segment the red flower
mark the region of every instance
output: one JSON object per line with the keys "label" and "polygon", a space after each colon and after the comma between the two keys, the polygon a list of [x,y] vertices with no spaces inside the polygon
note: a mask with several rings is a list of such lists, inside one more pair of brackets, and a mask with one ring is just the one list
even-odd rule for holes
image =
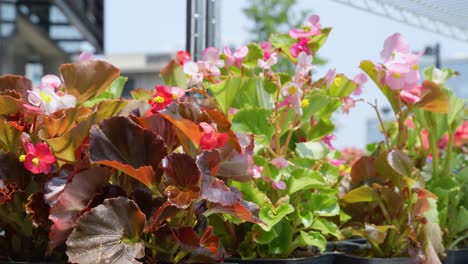
{"label": "red flower", "polygon": [[151,104],[152,108],[150,110],[153,114],[157,113],[164,108],[173,101],[178,99],[179,98],[185,94],[184,90],[180,88],[176,87],[169,87],[161,85],[159,85],[155,87],[155,89],[156,93],[148,100],[149,104]]}
{"label": "red flower", "polygon": [[184,63],[191,60],[191,57],[189,52],[182,50],[181,50],[177,52],[176,58],[176,62],[180,64],[180,65],[184,65]]}
{"label": "red flower", "polygon": [[28,142],[25,144],[26,150],[26,156],[20,157],[20,161],[24,159],[24,167],[28,170],[35,174],[43,173],[48,174],[51,170],[51,165],[55,163],[56,159],[50,150],[47,144],[43,143],[38,143],[35,147],[32,143]]}
{"label": "red flower", "polygon": [[300,38],[299,41],[292,46],[290,48],[290,52],[293,57],[296,57],[300,54],[298,53],[304,52],[308,55],[311,55],[311,52],[309,46],[308,48],[308,43],[309,39],[307,38]]}
{"label": "red flower", "polygon": [[224,146],[227,142],[229,138],[228,134],[226,133],[220,133],[216,132],[214,127],[207,123],[203,122],[199,124],[202,128],[204,132],[202,136],[200,141],[200,145],[203,150],[211,150],[211,149]]}

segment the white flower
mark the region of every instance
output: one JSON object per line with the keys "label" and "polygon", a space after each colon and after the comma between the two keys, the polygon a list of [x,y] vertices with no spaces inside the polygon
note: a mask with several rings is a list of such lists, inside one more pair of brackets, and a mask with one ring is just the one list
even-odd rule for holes
{"label": "white flower", "polygon": [[274,65],[278,62],[278,56],[276,53],[272,53],[267,60],[258,59],[258,67],[269,70]]}
{"label": "white flower", "polygon": [[184,73],[188,75],[189,77],[189,79],[187,85],[189,87],[195,86],[202,82],[203,80],[203,73],[200,71],[199,66],[198,64],[192,61],[188,61],[184,63],[183,68]]}
{"label": "white flower", "polygon": [[39,86],[35,88],[28,92],[28,100],[31,105],[41,108],[47,115],[53,113],[58,110],[65,108],[76,107],[76,96],[66,94],[60,91],[56,93],[57,88],[59,88],[61,84],[61,80],[57,76],[53,75],[46,75],[41,78],[41,82]]}

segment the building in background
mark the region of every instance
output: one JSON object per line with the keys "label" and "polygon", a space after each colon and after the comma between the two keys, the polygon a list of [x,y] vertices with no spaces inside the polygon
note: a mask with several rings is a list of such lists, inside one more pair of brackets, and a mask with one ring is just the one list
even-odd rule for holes
{"label": "building in background", "polygon": [[0,0],[0,75],[11,73],[26,76],[36,83],[41,76],[48,73],[58,74],[60,64],[70,61],[72,57],[84,51],[96,53],[103,53],[103,0],[83,0],[79,1],[71,0]]}
{"label": "building in background", "polygon": [[152,89],[158,84],[162,84],[163,82],[159,75],[161,69],[171,60],[172,53],[161,53],[159,54],[115,54],[107,55],[104,60],[114,65],[120,69],[122,76],[128,77],[122,96],[127,98],[130,94],[130,91],[136,88]]}

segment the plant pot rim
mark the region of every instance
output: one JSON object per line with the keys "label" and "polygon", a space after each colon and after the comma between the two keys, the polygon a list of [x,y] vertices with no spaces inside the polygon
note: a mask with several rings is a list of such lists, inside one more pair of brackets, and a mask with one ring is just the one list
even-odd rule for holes
{"label": "plant pot rim", "polygon": [[387,258],[369,257],[358,256],[354,255],[345,253],[336,252],[335,255],[336,256],[342,256],[356,258],[361,259],[378,260],[407,260],[411,258],[409,257],[391,257]]}
{"label": "plant pot rim", "polygon": [[261,258],[245,260],[241,259],[242,258],[234,257],[226,258],[224,263],[239,262],[251,262],[249,261],[256,262],[263,262],[267,263],[276,262],[300,261],[304,260],[319,259],[325,257],[334,257],[335,255],[334,253],[330,252],[325,252],[325,253],[318,255],[306,257],[290,258]]}

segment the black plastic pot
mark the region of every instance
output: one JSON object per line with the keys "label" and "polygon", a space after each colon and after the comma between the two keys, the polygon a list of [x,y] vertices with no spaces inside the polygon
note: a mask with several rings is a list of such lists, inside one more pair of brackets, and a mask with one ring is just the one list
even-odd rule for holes
{"label": "black plastic pot", "polygon": [[230,258],[225,260],[224,264],[264,264],[268,263],[279,264],[334,264],[334,254],[325,254],[320,256],[314,257],[302,258],[280,259],[261,259],[249,260],[245,260],[234,258]]}
{"label": "black plastic pot", "polygon": [[335,254],[335,258],[334,263],[337,264],[411,264],[413,263],[411,259],[409,258],[369,258],[354,256],[343,254]]}
{"label": "black plastic pot", "polygon": [[468,262],[468,248],[464,248],[466,249],[450,250],[448,250],[446,251],[447,257],[443,262],[445,264],[467,264]]}

